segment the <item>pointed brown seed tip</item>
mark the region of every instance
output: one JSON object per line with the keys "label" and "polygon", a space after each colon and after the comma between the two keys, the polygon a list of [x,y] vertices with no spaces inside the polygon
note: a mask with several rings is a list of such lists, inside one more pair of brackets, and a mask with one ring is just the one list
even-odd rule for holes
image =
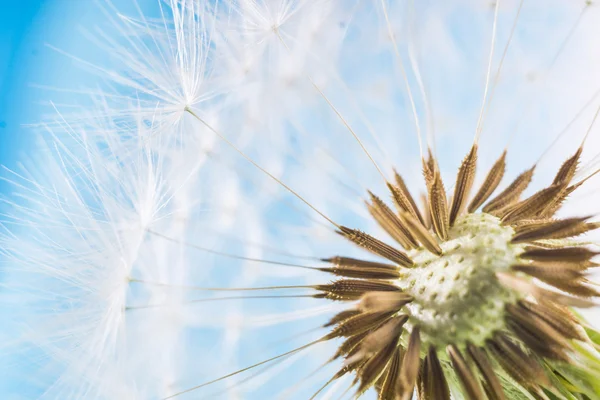
{"label": "pointed brown seed tip", "polygon": [[548,280],[548,282],[545,282],[564,292],[580,297],[586,298],[595,297],[600,297],[600,292],[596,288],[589,285],[589,281],[583,277],[578,279],[570,280],[566,281],[560,280]]}
{"label": "pointed brown seed tip", "polygon": [[[400,174],[395,171],[394,172],[395,181],[396,185],[394,186],[388,183],[388,187],[397,203],[401,207],[400,211],[406,211],[410,213],[422,223],[424,223],[424,220],[414,199]],[[396,201],[396,196],[398,194],[401,198]],[[393,187],[396,190],[392,190]],[[399,193],[395,193],[396,191]]]}
{"label": "pointed brown seed tip", "polygon": [[331,273],[340,277],[365,279],[374,280],[385,280],[398,279],[401,275],[398,269],[369,268],[359,267],[335,267],[333,268],[321,268],[320,271]]}
{"label": "pointed brown seed tip", "polygon": [[360,345],[360,352],[366,356],[370,355],[380,350],[393,341],[396,342],[402,334],[403,325],[408,321],[408,315],[401,315],[391,319],[380,327],[367,335]]}
{"label": "pointed brown seed tip", "polygon": [[536,218],[549,218],[554,216],[559,209],[560,209],[567,198],[573,191],[572,187],[568,187],[564,189],[544,207],[544,209],[537,214]]}
{"label": "pointed brown seed tip", "polygon": [[418,327],[413,327],[409,340],[406,351],[402,360],[399,379],[397,384],[398,388],[398,393],[402,400],[412,398],[412,395],[420,367],[420,352],[421,346],[420,331]]}
{"label": "pointed brown seed tip", "polygon": [[471,213],[475,212],[493,193],[499,185],[504,175],[506,166],[506,161],[505,161],[507,152],[505,150],[497,161],[493,165],[479,190],[469,205],[468,210]]}
{"label": "pointed brown seed tip", "polygon": [[406,212],[402,212],[401,217],[412,236],[418,240],[427,250],[437,255],[442,255],[443,252],[436,240],[426,228],[417,220],[413,216]]}
{"label": "pointed brown seed tip", "polygon": [[368,210],[381,227],[397,242],[403,247],[407,249],[412,249],[418,247],[416,240],[411,235],[407,228],[401,220],[381,199],[369,192],[371,196],[373,203],[372,205],[368,205]]}
{"label": "pointed brown seed tip", "polygon": [[398,377],[399,371],[400,371],[401,353],[400,349],[397,348],[394,352],[388,368],[384,379],[379,392],[378,400],[384,400],[395,399],[398,397],[397,394],[396,384]]}
{"label": "pointed brown seed tip", "polygon": [[536,217],[549,204],[566,188],[566,184],[560,183],[541,190],[537,192],[528,198],[510,207],[508,211],[501,218],[503,223],[508,224],[512,223],[521,219],[526,219]]}
{"label": "pointed brown seed tip", "polygon": [[436,174],[429,188],[429,209],[434,230],[440,239],[446,240],[449,226],[448,213],[448,208],[445,190],[440,175]]}
{"label": "pointed brown seed tip", "polygon": [[598,255],[600,252],[596,252],[584,247],[569,247],[553,249],[543,249],[532,247],[528,247],[524,252],[520,254],[520,258],[536,261],[579,263],[585,262]]}
{"label": "pointed brown seed tip", "polygon": [[334,257],[321,259],[321,261],[335,265],[331,268],[319,268],[320,271],[330,273],[341,277],[369,279],[395,279],[399,278],[400,274],[397,266],[393,264],[388,264],[363,260],[346,257],[336,256]]}
{"label": "pointed brown seed tip", "polygon": [[477,146],[475,143],[468,154],[463,161],[459,169],[457,176],[453,198],[449,216],[449,225],[453,226],[456,219],[462,211],[465,205],[472,187],[475,176],[477,160]]}
{"label": "pointed brown seed tip", "polygon": [[497,333],[494,338],[486,341],[487,348],[491,350],[497,360],[505,371],[515,380],[526,388],[537,387],[538,384],[545,385],[549,385],[549,381],[542,368],[536,360],[529,355],[523,352],[520,347],[513,343],[503,334]]}
{"label": "pointed brown seed tip", "polygon": [[348,337],[358,335],[368,331],[382,324],[391,317],[394,313],[386,312],[376,312],[374,313],[363,313],[348,319],[342,322],[332,330],[332,332],[325,336],[324,340],[328,340],[339,337]]}
{"label": "pointed brown seed tip", "polygon": [[532,352],[538,356],[545,359],[562,361],[563,362],[569,362],[570,360],[566,354],[565,349],[541,338],[536,332],[531,331],[513,320],[510,319],[506,321],[507,326],[518,339]]}
{"label": "pointed brown seed tip", "polygon": [[359,309],[365,312],[386,311],[398,311],[405,305],[413,301],[412,296],[401,292],[368,292],[362,296],[359,305],[358,304]]}
{"label": "pointed brown seed tip", "polygon": [[449,345],[447,348],[447,353],[461,385],[465,391],[466,397],[472,400],[479,400],[484,397],[476,377],[470,369],[467,363],[458,349],[455,345]]}
{"label": "pointed brown seed tip", "polygon": [[579,160],[583,150],[583,146],[580,146],[574,155],[568,159],[564,162],[553,180],[553,184],[564,183],[569,183],[575,175],[579,162]]}
{"label": "pointed brown seed tip", "polygon": [[582,308],[587,308],[594,307],[596,304],[591,300],[574,297],[569,295],[540,287],[528,280],[506,273],[497,273],[496,275],[499,281],[505,286],[526,296],[531,295],[541,301],[553,303],[557,303],[564,306]]}
{"label": "pointed brown seed tip", "polygon": [[532,168],[522,173],[502,192],[484,206],[483,211],[487,213],[493,213],[498,210],[510,205],[518,200],[520,196],[526,189],[529,185],[532,179],[536,167],[535,164]]}
{"label": "pointed brown seed tip", "polygon": [[450,393],[448,385],[439,360],[438,358],[436,349],[432,346],[429,350],[427,356],[427,369],[424,375],[426,398],[440,400],[450,400]]}
{"label": "pointed brown seed tip", "polygon": [[329,284],[319,285],[315,285],[314,288],[324,293],[321,297],[325,297],[334,300],[351,301],[360,299],[365,293],[369,292],[400,291],[398,286],[388,283],[376,281],[372,281],[351,279],[340,279]]}
{"label": "pointed brown seed tip", "polygon": [[577,271],[564,273],[544,271],[539,268],[524,268],[528,266],[519,265],[511,267],[514,270],[523,272],[561,291],[580,297],[596,297],[600,296],[600,292],[596,289],[588,285],[588,281],[584,278],[582,276],[581,272]]}
{"label": "pointed brown seed tip", "polygon": [[583,341],[586,339],[581,333],[581,329],[574,323],[572,314],[566,309],[562,309],[557,306],[550,306],[546,304],[540,304],[529,301],[521,300],[518,305],[546,322],[567,339],[575,339]]}
{"label": "pointed brown seed tip", "polygon": [[345,310],[340,312],[331,318],[327,323],[322,326],[324,327],[329,327],[337,324],[357,315],[361,313],[361,311],[357,309],[348,309],[350,310]]}
{"label": "pointed brown seed tip", "polygon": [[373,357],[366,362],[363,368],[361,368],[360,375],[360,380],[361,382],[357,391],[357,396],[361,395],[376,382],[383,373],[394,355],[399,337],[396,337],[395,340],[390,341],[390,343],[382,349],[377,352]]}
{"label": "pointed brown seed tip", "polygon": [[421,193],[420,198],[421,202],[423,206],[424,214],[424,225],[427,229],[431,229],[432,227],[432,220],[431,213],[429,209],[429,204],[426,193]]}
{"label": "pointed brown seed tip", "polygon": [[321,259],[321,261],[329,263],[334,265],[339,268],[359,268],[378,269],[393,270],[397,270],[397,266],[393,264],[389,264],[359,259],[347,257],[337,256],[333,256],[335,257]]}
{"label": "pointed brown seed tip", "polygon": [[370,333],[367,331],[360,334],[348,337],[338,348],[331,360],[334,360],[338,358],[349,354],[358,352],[359,346],[363,339]]}
{"label": "pointed brown seed tip", "polygon": [[548,323],[534,313],[531,312],[526,308],[519,305],[508,305],[506,309],[508,316],[508,320],[513,322],[518,326],[529,332],[533,338],[535,338],[534,342],[537,343],[547,344],[547,347],[570,348],[570,346],[565,337],[564,337]]}
{"label": "pointed brown seed tip", "polygon": [[514,271],[521,272],[545,282],[557,280],[574,280],[582,277],[583,275],[581,271],[571,269],[552,266],[543,266],[531,264],[527,264],[525,265],[517,265],[510,267]]}
{"label": "pointed brown seed tip", "polygon": [[485,351],[477,347],[471,343],[467,343],[467,350],[470,357],[476,365],[482,376],[485,383],[486,393],[490,400],[505,400],[504,391],[501,384]]}
{"label": "pointed brown seed tip", "polygon": [[588,227],[585,221],[590,217],[585,217],[581,218],[571,218],[553,221],[535,226],[515,234],[511,240],[512,244],[548,239],[558,239],[575,236],[587,232]]}
{"label": "pointed brown seed tip", "polygon": [[406,254],[367,234],[359,230],[348,228],[344,226],[340,226],[340,231],[342,235],[359,246],[364,248],[399,265],[406,267],[412,267],[414,263]]}
{"label": "pointed brown seed tip", "polygon": [[422,159],[423,169],[423,174],[427,187],[429,188],[438,172],[437,165],[435,158],[434,158],[430,148],[428,148],[428,159]]}

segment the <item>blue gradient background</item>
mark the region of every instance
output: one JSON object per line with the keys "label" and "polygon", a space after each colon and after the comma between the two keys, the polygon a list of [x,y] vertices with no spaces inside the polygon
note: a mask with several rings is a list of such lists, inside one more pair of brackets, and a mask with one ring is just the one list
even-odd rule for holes
{"label": "blue gradient background", "polygon": [[[98,3],[92,0],[0,0],[0,164],[12,169],[18,168],[18,160],[30,153],[33,138],[31,125],[43,121],[45,116],[52,112],[50,101],[59,104],[72,102],[71,94],[60,90],[81,88],[86,78],[89,87],[90,73],[57,49],[67,54],[75,54],[84,60],[97,61],[99,50],[90,44],[90,38],[84,31],[91,32],[104,18]],[[6,193],[7,184],[0,181],[0,193]],[[127,11],[118,2],[119,10]],[[139,1],[140,5],[147,1]]]}
{"label": "blue gradient background", "polygon": [[[83,36],[81,27],[93,25],[101,16],[94,0],[0,0],[0,168],[6,168],[20,172],[20,162],[29,159],[35,160],[35,143],[36,129],[31,126],[44,120],[51,110],[50,100],[57,103],[68,102],[69,93],[54,90],[50,88],[77,88],[89,74],[82,70],[80,66],[48,45],[54,46],[69,54],[78,54],[85,58],[96,52],[89,44],[89,39]],[[0,399],[17,400],[36,398],[42,394],[35,389],[22,387],[21,377],[35,375],[35,366],[26,367],[26,362],[7,365],[0,366]],[[11,338],[10,310],[0,310],[0,338]],[[0,179],[0,197],[11,197],[11,184]],[[11,176],[5,171],[0,171],[0,178]],[[0,215],[4,207],[0,205]],[[10,347],[1,351],[11,351]],[[28,357],[24,354],[16,358]]]}
{"label": "blue gradient background", "polygon": [[[80,23],[91,18],[92,1],[66,0],[0,0],[0,164],[12,169],[18,168],[18,160],[26,154],[32,144],[32,129],[26,125],[39,122],[48,110],[48,99],[53,98],[47,89],[41,89],[41,85],[47,86],[64,87],[64,83],[73,77],[74,66],[65,67],[65,57],[45,45],[50,44],[61,48],[72,49],[81,45],[81,39],[73,33],[76,29],[73,21]],[[0,181],[0,193],[5,193],[8,188],[5,182]]]}

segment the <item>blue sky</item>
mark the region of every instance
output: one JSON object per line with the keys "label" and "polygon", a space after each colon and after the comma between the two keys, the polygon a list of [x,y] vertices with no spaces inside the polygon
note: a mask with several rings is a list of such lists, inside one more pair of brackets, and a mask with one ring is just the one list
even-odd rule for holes
{"label": "blue sky", "polygon": [[[33,138],[32,130],[25,125],[40,121],[44,112],[48,110],[47,101],[54,98],[51,91],[39,88],[41,85],[63,87],[67,81],[71,80],[75,66],[56,51],[47,46],[47,43],[68,51],[77,47],[83,43],[83,39],[77,32],[82,21],[92,18],[93,1],[67,0],[0,0],[0,98],[0,164],[12,169],[17,167],[17,161],[27,154]],[[6,184],[0,181],[0,192],[6,191]]]}
{"label": "blue sky", "polygon": [[35,66],[38,62],[43,39],[39,37],[40,29],[35,29],[35,25],[41,23],[48,19],[48,9],[53,1],[43,0],[23,0],[18,2],[6,0],[2,0],[2,13],[0,13],[0,163],[10,167],[14,165],[17,154],[23,152],[26,147],[27,139],[22,126],[30,115],[22,101],[30,95],[30,89],[26,83],[33,78]]}
{"label": "blue sky", "polygon": [[[19,162],[25,160],[29,157],[35,159],[34,136],[33,129],[27,126],[43,120],[43,115],[48,112],[48,101],[57,97],[54,92],[39,87],[43,85],[59,87],[68,87],[67,83],[73,80],[77,67],[65,57],[46,45],[51,44],[68,52],[83,44],[83,37],[74,34],[80,23],[88,18],[95,18],[91,12],[94,2],[86,0],[0,0],[0,165],[19,171]],[[34,394],[24,391],[17,380],[6,376],[0,376],[0,397],[7,400],[33,398]],[[0,196],[11,198],[11,185],[0,179]],[[16,376],[25,374],[13,366],[12,371]],[[10,174],[0,170],[0,177],[5,177]],[[6,333],[0,327],[0,338]],[[10,311],[0,309],[0,314]]]}

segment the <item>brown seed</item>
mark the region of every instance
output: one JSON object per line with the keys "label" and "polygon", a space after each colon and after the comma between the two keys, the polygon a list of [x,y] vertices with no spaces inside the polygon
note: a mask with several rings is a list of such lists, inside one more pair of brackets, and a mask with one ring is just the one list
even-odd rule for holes
{"label": "brown seed", "polygon": [[568,263],[577,265],[588,261],[600,253],[592,251],[584,247],[569,247],[553,249],[543,249],[532,247],[528,247],[526,251],[520,254],[520,258],[541,262],[547,262]]}
{"label": "brown seed", "polygon": [[364,393],[368,389],[379,379],[392,359],[395,352],[396,352],[399,336],[398,336],[382,349],[377,352],[373,357],[369,359],[361,369],[360,374],[360,384],[357,390],[356,398]]}
{"label": "brown seed", "polygon": [[401,217],[412,236],[418,240],[427,250],[435,254],[440,255],[442,254],[442,250],[436,240],[426,228],[417,220],[413,216],[406,212],[401,214]]}
{"label": "brown seed", "polygon": [[416,218],[422,223],[424,223],[423,218],[415,201],[407,187],[402,177],[395,171],[394,172],[396,186],[388,183],[388,187],[392,193],[394,200],[400,211],[404,211],[408,212]]}
{"label": "brown seed", "polygon": [[587,224],[584,222],[590,217],[585,217],[581,218],[571,218],[553,221],[533,227],[520,233],[515,234],[511,240],[512,244],[548,239],[558,239],[575,236],[583,232],[587,229]]}
{"label": "brown seed", "polygon": [[396,396],[396,383],[400,369],[400,366],[402,354],[401,350],[398,347],[394,352],[381,386],[381,388],[379,391],[378,400],[386,400],[395,399],[399,396]]}
{"label": "brown seed", "polygon": [[549,218],[553,216],[560,208],[568,196],[572,193],[579,187],[581,186],[583,182],[578,184],[567,187],[558,194],[538,215],[539,218]]}
{"label": "brown seed", "polygon": [[359,351],[359,346],[362,341],[370,332],[366,331],[356,335],[349,337],[345,340],[342,343],[338,348],[331,360],[334,360],[340,357],[345,355],[354,354]]}
{"label": "brown seed", "polygon": [[531,334],[535,339],[534,341],[540,344],[543,344],[550,348],[555,346],[561,349],[568,349],[571,347],[564,336],[541,318],[535,314],[522,307],[510,304],[506,308],[508,322],[512,322]]}
{"label": "brown seed", "polygon": [[426,194],[422,193],[421,192],[420,198],[424,211],[424,224],[423,224],[427,229],[431,229],[432,227],[432,221],[429,204]]}
{"label": "brown seed", "polygon": [[449,225],[453,226],[456,219],[459,216],[467,202],[469,194],[471,190],[475,176],[477,159],[477,145],[474,144],[469,153],[462,162],[457,175],[457,178],[449,216]]}
{"label": "brown seed", "polygon": [[406,350],[406,352],[403,358],[400,370],[400,373],[397,384],[397,393],[401,400],[409,400],[412,396],[419,371],[420,367],[420,349],[421,347],[420,332],[418,327],[413,327]]}
{"label": "brown seed", "polygon": [[583,277],[578,279],[565,281],[556,279],[557,280],[549,279],[544,282],[555,287],[560,290],[573,295],[581,297],[599,297],[600,293],[597,289],[589,285],[589,281]]}
{"label": "brown seed", "polygon": [[425,376],[429,367],[428,364],[428,360],[426,356],[421,364],[417,378],[417,382],[415,386],[417,390],[417,399],[422,400],[427,399],[426,395],[427,396],[425,383]]}
{"label": "brown seed", "polygon": [[564,349],[556,345],[543,340],[534,332],[530,331],[521,325],[520,325],[513,320],[507,320],[507,326],[513,333],[519,339],[527,346],[529,350],[541,357],[546,359],[562,361],[567,363],[571,361],[567,355]]}
{"label": "brown seed", "polygon": [[400,273],[398,267],[393,264],[388,264],[337,256],[327,259],[322,259],[322,261],[334,264],[334,268],[319,268],[320,271],[331,273],[338,276],[353,278],[372,279],[396,279],[400,277]]}
{"label": "brown seed", "polygon": [[531,295],[540,301],[548,302],[550,304],[557,303],[561,305],[569,307],[588,308],[595,306],[595,303],[589,300],[570,296],[565,294],[539,287],[529,280],[524,279],[507,273],[497,273],[496,275],[499,281],[505,286],[526,296]]}
{"label": "brown seed", "polygon": [[374,280],[385,280],[398,279],[401,275],[398,269],[392,270],[373,268],[374,269],[366,268],[355,268],[348,267],[344,268],[321,268],[320,270],[325,272],[329,272],[333,274],[341,277],[354,278]]}
{"label": "brown seed", "polygon": [[468,210],[471,213],[475,212],[494,192],[500,183],[505,172],[506,164],[505,160],[507,152],[505,150],[500,157],[494,164],[490,170],[478,192],[476,194],[469,205]]}
{"label": "brown seed", "polygon": [[330,327],[357,315],[361,313],[361,311],[357,309],[348,309],[350,310],[345,310],[338,313],[331,318],[327,323],[322,326],[324,327]]}
{"label": "brown seed", "polygon": [[383,229],[402,246],[407,249],[412,249],[418,247],[416,240],[411,235],[409,230],[405,226],[402,220],[379,198],[369,191],[372,203],[368,208],[371,214]]}
{"label": "brown seed", "polygon": [[566,188],[566,184],[557,184],[541,190],[524,200],[510,207],[502,217],[502,221],[506,224],[510,224],[521,219],[527,219],[535,217],[549,204]]}
{"label": "brown seed", "polygon": [[377,313],[363,313],[348,319],[342,322],[332,330],[332,332],[325,336],[325,340],[328,340],[339,337],[348,337],[358,335],[382,324],[390,318],[395,313],[385,312],[381,312]]}
{"label": "brown seed", "polygon": [[519,346],[510,341],[504,334],[497,333],[492,341],[490,338],[486,342],[487,348],[491,350],[497,360],[505,371],[514,379],[525,387],[536,387],[538,384],[543,385],[549,385],[550,383],[542,368],[536,360],[522,351]]}
{"label": "brown seed", "polygon": [[585,336],[582,335],[580,327],[573,322],[573,317],[568,311],[557,306],[549,306],[543,303],[535,303],[523,300],[518,303],[519,306],[524,308],[531,313],[542,319],[565,337],[569,339],[586,340]]}
{"label": "brown seed", "polygon": [[427,360],[427,369],[424,375],[424,382],[426,397],[427,399],[444,400],[450,400],[450,395],[449,388],[436,352],[435,347],[430,347],[429,351],[426,358]]}
{"label": "brown seed", "polygon": [[380,292],[385,291],[398,291],[402,290],[398,286],[388,283],[376,281],[372,281],[351,279],[340,279],[329,284],[319,285],[315,285],[314,289],[323,292],[314,296],[318,298],[325,298],[333,300],[349,301],[358,300],[367,292],[376,291]]}
{"label": "brown seed", "polygon": [[484,351],[478,348],[469,342],[466,347],[470,357],[474,362],[479,370],[484,380],[487,394],[490,400],[505,400],[504,391],[500,382],[493,369],[493,367]]}
{"label": "brown seed", "polygon": [[517,201],[521,195],[529,185],[532,179],[536,167],[535,164],[532,168],[522,173],[502,192],[488,203],[486,205],[483,209],[484,212],[491,213],[507,206]]}
{"label": "brown seed", "polygon": [[525,219],[516,221],[510,225],[515,229],[515,233],[522,233],[531,231],[537,229],[542,226],[555,222],[556,222],[556,219],[549,218],[539,219]]}
{"label": "brown seed", "polygon": [[568,183],[571,181],[575,174],[578,166],[579,160],[583,150],[583,146],[580,146],[574,155],[565,161],[562,165],[554,179],[552,184],[564,183]]}
{"label": "brown seed", "polygon": [[547,266],[543,266],[535,264],[521,264],[510,267],[513,271],[522,272],[533,277],[545,282],[557,280],[574,280],[583,276],[581,271],[566,268],[558,267],[551,265]]}
{"label": "brown seed", "polygon": [[447,352],[455,372],[465,392],[467,398],[474,400],[479,400],[483,398],[483,394],[476,378],[470,369],[467,363],[458,349],[455,345],[449,345],[447,348]]}
{"label": "brown seed", "polygon": [[403,306],[413,301],[413,297],[407,294],[400,292],[383,292],[371,291],[363,295],[358,306],[360,310],[364,311],[364,312],[400,310]]}
{"label": "brown seed", "polygon": [[408,267],[412,267],[414,264],[412,260],[404,253],[359,230],[351,229],[341,225],[339,233],[359,246],[364,248],[401,266]]}
{"label": "brown seed", "polygon": [[429,187],[429,208],[432,220],[432,225],[434,230],[440,239],[445,240],[447,239],[447,234],[449,226],[447,201],[444,186],[439,173],[436,173],[430,186]]}
{"label": "brown seed", "polygon": [[400,315],[393,318],[366,336],[360,346],[360,353],[366,355],[374,354],[386,346],[393,341],[397,342],[397,339],[401,336],[403,327],[408,319],[408,315]]}
{"label": "brown seed", "polygon": [[431,148],[428,148],[428,155],[427,159],[422,159],[423,169],[423,175],[428,189],[431,185],[435,177],[438,173],[437,163],[432,153]]}
{"label": "brown seed", "polygon": [[388,264],[377,262],[369,261],[347,257],[338,256],[334,256],[334,257],[323,259],[321,261],[333,264],[337,268],[341,269],[346,268],[355,268],[376,269],[393,270],[397,270],[397,266],[393,264]]}

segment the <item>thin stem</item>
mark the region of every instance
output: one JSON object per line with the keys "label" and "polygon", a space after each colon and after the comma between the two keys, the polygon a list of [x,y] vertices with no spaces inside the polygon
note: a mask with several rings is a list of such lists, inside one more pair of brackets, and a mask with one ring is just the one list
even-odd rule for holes
{"label": "thin stem", "polygon": [[215,134],[228,145],[233,149],[254,166],[279,184],[296,197],[337,228],[340,228],[340,226],[311,204],[296,192],[273,175],[260,166],[225,137],[200,117],[187,106],[184,110],[194,117],[208,129]]}
{"label": "thin stem", "polygon": [[269,290],[292,289],[305,288],[310,289],[314,288],[313,286],[305,285],[275,286],[235,288],[202,287],[190,285],[180,285],[172,284],[161,282],[151,281],[133,278],[130,278],[129,281],[133,283],[146,284],[146,285],[166,287],[185,289],[195,291],[258,291]]}
{"label": "thin stem", "polygon": [[314,295],[261,295],[257,296],[234,296],[214,298],[197,299],[188,301],[187,302],[171,303],[154,304],[135,306],[129,306],[125,307],[125,311],[148,309],[167,307],[171,307],[185,305],[218,301],[238,300],[259,299],[287,298],[314,298]]}
{"label": "thin stem", "polygon": [[[382,171],[361,140],[350,125],[342,115],[341,113],[324,93],[318,85],[314,82],[313,78],[308,74],[307,77],[313,87],[326,102],[347,129],[349,131],[360,146],[363,151],[377,170],[385,182],[387,182],[386,178]],[[287,51],[291,51],[283,39],[279,30],[274,30],[278,38]]]}
{"label": "thin stem", "polygon": [[482,104],[477,124],[474,142],[477,144],[482,127],[482,126],[485,109],[490,80],[492,65],[495,46],[497,29],[498,13],[500,2],[500,0],[496,0],[495,8],[494,13],[494,18],[492,32],[492,37],[491,41],[489,58],[486,76],[486,80]]}
{"label": "thin stem", "polygon": [[206,248],[187,242],[172,238],[163,234],[151,230],[147,230],[147,232],[154,235],[175,243],[181,244],[188,247],[201,251],[216,255],[234,259],[267,264],[298,268],[313,270],[320,270],[319,268],[295,264],[270,260],[261,259],[241,256],[239,255],[223,252]]}
{"label": "thin stem", "polygon": [[400,70],[404,81],[411,106],[413,116],[416,128],[417,136],[419,145],[419,149],[421,158],[423,158],[423,150],[422,143],[421,130],[417,111],[416,106],[406,71],[403,64],[401,56],[399,52],[398,47],[392,27],[390,22],[385,0],[381,0],[381,3],[388,30],[388,33],[392,42],[397,59]]}
{"label": "thin stem", "polygon": [[166,400],[171,399],[176,397],[196,390],[209,385],[226,379],[272,361],[291,355],[324,341],[324,337],[317,340],[287,352],[265,360],[245,368],[241,369],[208,382],[196,386],[174,394],[164,398],[161,400]]}

